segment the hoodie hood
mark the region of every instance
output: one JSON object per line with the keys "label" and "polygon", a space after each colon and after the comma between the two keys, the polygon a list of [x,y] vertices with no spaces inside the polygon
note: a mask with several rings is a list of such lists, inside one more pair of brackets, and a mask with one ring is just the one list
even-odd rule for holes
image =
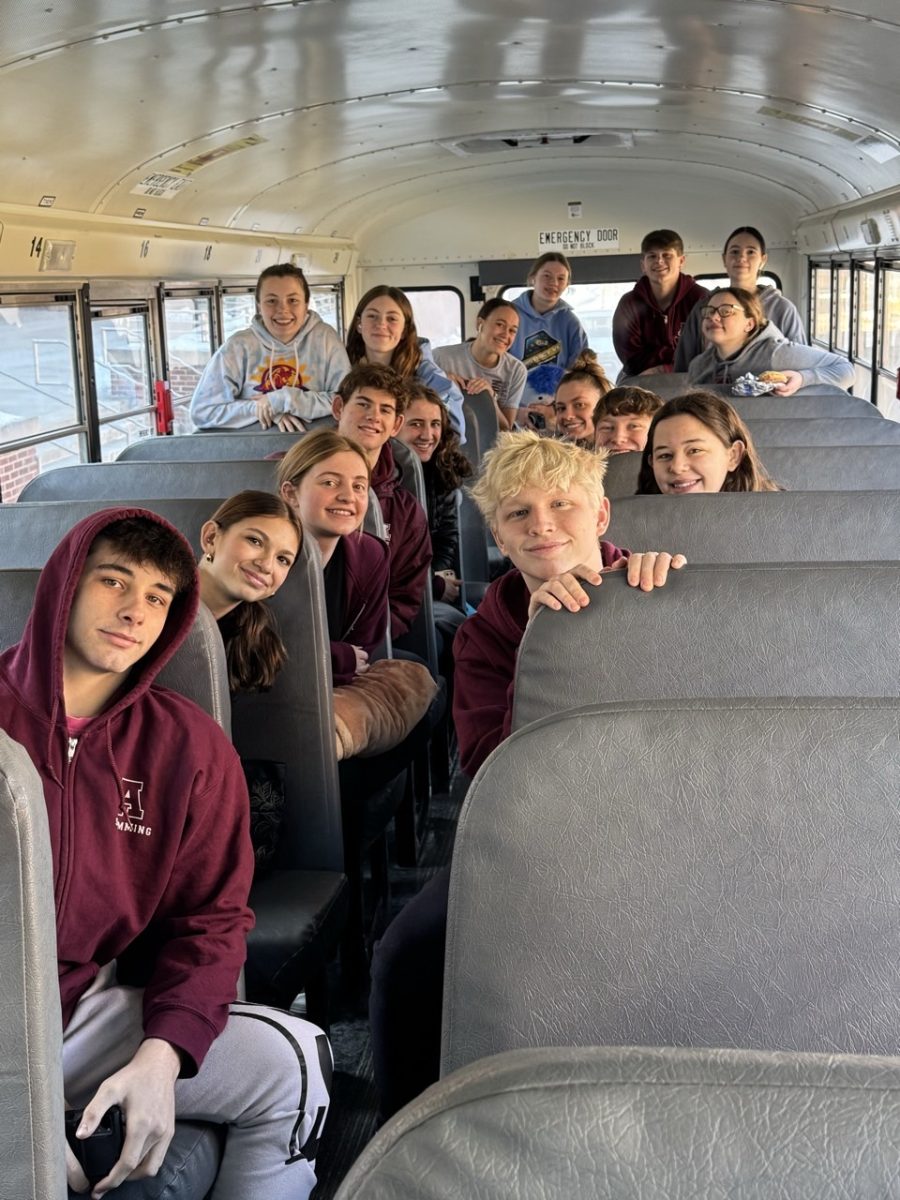
{"label": "hoodie hood", "polygon": [[[681,273],[678,282],[673,298],[666,312],[677,308],[697,285],[695,279],[689,275]],[[651,307],[660,311],[658,303],[654,295],[649,279],[645,276],[641,276],[633,290],[638,297]],[[691,305],[695,302],[692,298]]]}
{"label": "hoodie hood", "polygon": [[400,469],[396,466],[390,442],[386,442],[380,452],[379,457],[372,472],[371,486],[379,500],[393,496],[399,484],[401,474]]}
{"label": "hoodie hood", "polygon": [[728,384],[735,382],[740,376],[749,373],[757,375],[773,367],[773,352],[778,346],[787,344],[779,328],[770,321],[766,325],[754,332],[748,341],[734,354],[726,358],[719,358],[716,347],[710,346],[691,361],[688,371],[688,382],[701,384],[705,383]]}
{"label": "hoodie hood", "polygon": [[[193,559],[193,551],[183,535],[157,514],[141,508],[123,507],[103,510],[80,521],[62,539],[43,568],[36,588],[33,606],[20,642],[0,656],[0,669],[28,708],[54,725],[65,711],[63,697],[63,660],[67,628],[75,595],[87,557],[94,542],[110,524],[123,518],[140,517],[159,525],[180,541]],[[161,635],[148,652],[132,669],[127,689],[112,705],[95,719],[98,723],[107,721],[145,692],[185,639],[195,619],[199,602],[199,583],[195,572],[191,587],[173,599]]]}

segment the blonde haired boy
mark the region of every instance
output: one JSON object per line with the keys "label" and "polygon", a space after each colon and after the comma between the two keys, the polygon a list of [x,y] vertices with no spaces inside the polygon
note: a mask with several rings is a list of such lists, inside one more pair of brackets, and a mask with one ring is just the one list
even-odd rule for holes
{"label": "blonde haired boy", "polygon": [[610,521],[610,505],[603,488],[607,454],[525,432],[500,433],[496,447],[484,456],[483,472],[471,491],[501,551],[510,558],[515,568],[490,585],[476,614],[464,623],[454,640],[455,688],[453,711],[463,771],[472,776],[491,751],[510,734],[516,653],[528,622],[541,607],[576,612],[590,604],[590,590],[601,584],[603,569],[626,569],[629,585],[648,591],[665,584],[670,568],[678,569],[685,564],[685,556],[653,551],[633,554],[601,539]]}

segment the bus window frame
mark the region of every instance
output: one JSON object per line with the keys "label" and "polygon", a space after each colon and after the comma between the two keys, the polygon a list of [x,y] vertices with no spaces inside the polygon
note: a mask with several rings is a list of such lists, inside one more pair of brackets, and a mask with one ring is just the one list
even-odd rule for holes
{"label": "bus window frame", "polygon": [[99,452],[99,437],[96,425],[96,397],[92,413],[91,398],[93,386],[93,353],[89,321],[85,332],[84,323],[89,310],[89,284],[83,283],[72,288],[48,290],[45,283],[40,288],[16,285],[0,290],[0,307],[59,307],[68,311],[73,363],[74,411],[76,419],[73,423],[55,429],[0,443],[0,455],[70,437],[80,438],[81,461],[95,461],[92,457],[95,443]]}
{"label": "bus window frame", "polygon": [[[149,403],[141,407],[104,417],[100,415],[98,391],[96,417],[99,435],[105,425],[112,425],[125,420],[155,413],[156,407],[154,388],[156,357],[153,335],[154,322],[150,298],[117,301],[93,299],[90,305],[95,389],[97,361],[93,331],[93,322],[99,319],[123,316],[142,316],[144,332]],[[155,436],[155,418],[150,424],[149,430],[144,436]],[[103,461],[102,454],[103,449],[101,440],[98,461]]]}
{"label": "bus window frame", "polygon": [[[458,298],[460,315],[460,343],[466,342],[465,299],[461,290],[454,285],[445,284],[437,285],[415,285],[401,286],[400,290],[405,294],[421,292],[445,292],[452,293]],[[422,331],[418,330],[420,338],[425,336]]]}

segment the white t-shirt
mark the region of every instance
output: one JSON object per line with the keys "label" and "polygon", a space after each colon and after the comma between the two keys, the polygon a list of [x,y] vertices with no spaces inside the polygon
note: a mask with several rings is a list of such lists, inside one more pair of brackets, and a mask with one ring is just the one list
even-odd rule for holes
{"label": "white t-shirt", "polygon": [[498,406],[503,409],[518,409],[527,378],[527,372],[523,363],[509,354],[502,354],[496,367],[487,367],[479,364],[472,355],[470,342],[457,345],[438,347],[433,350],[434,359],[444,372],[466,379],[481,377],[490,380]]}

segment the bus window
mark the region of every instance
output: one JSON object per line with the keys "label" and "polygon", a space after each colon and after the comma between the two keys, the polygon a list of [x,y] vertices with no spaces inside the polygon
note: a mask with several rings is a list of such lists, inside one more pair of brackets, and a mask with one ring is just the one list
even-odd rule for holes
{"label": "bus window", "polygon": [[[726,288],[730,286],[731,282],[728,276],[724,274],[717,275],[695,275],[697,281],[710,290],[721,287]],[[780,278],[776,275],[768,273],[761,273],[758,277],[758,286],[773,286],[779,290],[783,290]]]}
{"label": "bus window", "polygon": [[838,265],[835,271],[834,285],[835,289],[835,318],[833,342],[832,348],[849,354],[850,350],[851,275],[849,265]]}
{"label": "bus window", "polygon": [[195,294],[165,292],[163,307],[165,327],[167,379],[171,388],[174,417],[174,434],[189,433],[194,429],[188,411],[191,397],[202,372],[213,353],[212,330],[212,297],[209,293]]}
{"label": "bus window", "polygon": [[122,449],[134,441],[152,435],[155,429],[154,401],[150,368],[149,333],[149,307],[143,305],[123,307],[95,309],[92,315],[92,332],[101,452],[101,461],[114,461]]}
{"label": "bus window", "polygon": [[343,336],[342,303],[342,285],[310,285],[310,308],[318,314],[323,321],[335,329],[339,336]]}
{"label": "bus window", "polygon": [[433,347],[458,344],[462,342],[464,330],[462,294],[455,288],[410,288],[402,288],[412,307],[417,330],[420,337],[427,338]]}
{"label": "bus window", "polygon": [[898,413],[897,388],[897,373],[900,368],[900,263],[883,266],[882,302],[880,309],[879,365],[886,374],[880,374],[878,381],[878,406],[884,412],[893,416]]}
{"label": "bus window", "polygon": [[3,402],[0,417],[0,493],[4,502],[14,500],[25,483],[41,471],[57,466],[85,460],[87,450],[75,348],[75,298],[58,301],[40,301],[0,303],[0,360],[3,364]]}
{"label": "bus window", "polygon": [[223,291],[221,297],[222,341],[226,340],[235,333],[250,326],[256,311],[255,293],[253,288],[246,291],[237,292]]}
{"label": "bus window", "polygon": [[37,475],[57,467],[77,464],[87,460],[85,438],[79,434],[65,437],[56,438],[4,451],[0,444],[0,498],[4,504],[15,501],[25,484]]}
{"label": "bus window", "polygon": [[855,394],[865,397],[871,397],[872,387],[872,373],[871,366],[873,361],[875,317],[875,282],[876,278],[873,265],[856,264],[854,295],[855,302],[854,327],[854,353],[856,373]]}
{"label": "bus window", "polygon": [[813,312],[812,329],[812,339],[826,346],[830,346],[831,332],[831,266],[814,266],[812,274],[812,308]]}
{"label": "bus window", "polygon": [[[634,280],[624,282],[606,283],[572,283],[565,292],[564,299],[573,309],[584,327],[590,348],[595,352],[608,377],[613,381],[622,367],[614,348],[612,338],[612,318],[620,298],[634,288]],[[501,294],[509,301],[529,290],[526,286],[504,287]]]}

